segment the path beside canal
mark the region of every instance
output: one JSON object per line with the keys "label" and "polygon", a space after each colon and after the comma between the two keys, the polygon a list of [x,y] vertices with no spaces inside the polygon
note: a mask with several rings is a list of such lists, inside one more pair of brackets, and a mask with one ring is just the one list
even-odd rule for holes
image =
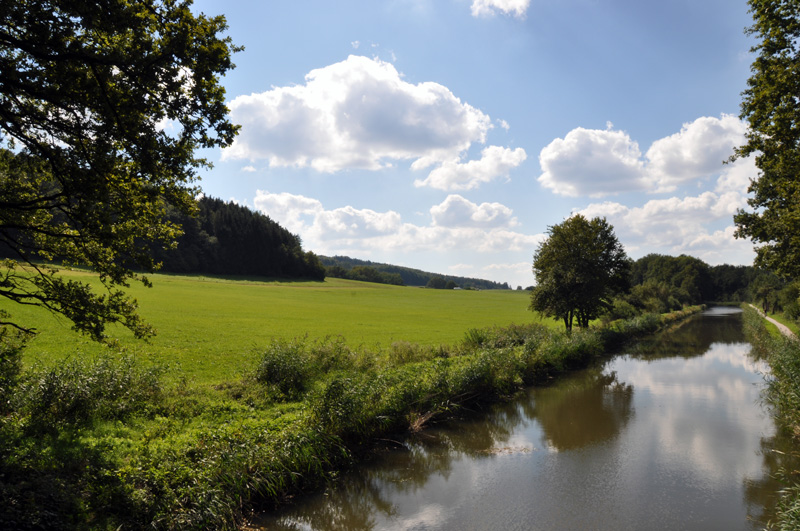
{"label": "path beside canal", "polygon": [[754,305],[750,304],[750,306],[757,310],[761,316],[765,318],[769,322],[775,325],[782,334],[786,336],[791,338],[796,339],[797,337],[789,328],[776,320],[768,316],[761,310]]}

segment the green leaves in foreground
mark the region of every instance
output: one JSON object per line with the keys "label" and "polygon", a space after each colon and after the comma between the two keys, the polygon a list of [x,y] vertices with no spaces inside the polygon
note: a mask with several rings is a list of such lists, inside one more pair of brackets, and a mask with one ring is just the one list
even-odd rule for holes
{"label": "green leaves in foreground", "polygon": [[[229,146],[239,127],[230,122],[220,78],[233,67],[232,54],[239,49],[223,34],[227,29],[224,17],[209,17],[191,8],[191,0],[111,0],[97,3],[69,0],[27,0],[0,3],[0,238],[0,255],[9,260],[0,272],[0,296],[17,303],[39,305],[68,316],[79,331],[102,340],[105,324],[119,323],[130,328],[136,336],[149,334],[120,290],[132,280],[148,281],[138,273],[158,267],[150,251],[151,245],[171,246],[181,230],[165,218],[168,207],[189,214],[195,211],[197,171],[211,164],[196,154],[200,149]],[[89,267],[98,273],[108,298],[89,295],[73,283],[59,283],[52,269],[44,269],[35,264],[52,260]],[[30,327],[16,317],[2,320],[21,328]]]}

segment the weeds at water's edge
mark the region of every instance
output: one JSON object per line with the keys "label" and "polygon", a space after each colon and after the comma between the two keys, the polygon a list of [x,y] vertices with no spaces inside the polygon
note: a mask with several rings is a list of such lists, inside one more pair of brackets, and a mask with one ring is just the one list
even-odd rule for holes
{"label": "weeds at water's edge", "polygon": [[[794,436],[796,442],[800,445],[800,341],[786,337],[781,334],[773,335],[768,331],[763,318],[756,309],[743,305],[745,331],[756,355],[770,365],[770,374],[765,398],[773,408],[780,426]],[[792,470],[784,470],[779,479],[786,485],[780,494],[776,521],[771,523],[768,528],[788,531],[800,529],[800,471]]]}
{"label": "weeds at water's edge", "polygon": [[160,383],[161,370],[139,366],[132,358],[110,357],[91,362],[70,362],[56,369],[34,370],[20,375],[10,370],[4,395],[13,398],[0,417],[0,524],[0,528],[80,528],[232,529],[241,524],[249,506],[277,504],[298,491],[317,487],[349,463],[372,441],[397,433],[419,430],[434,419],[448,416],[469,405],[503,399],[527,385],[549,380],[563,372],[581,367],[623,341],[652,332],[693,312],[643,316],[602,329],[578,330],[568,336],[538,324],[468,331],[460,345],[429,347],[397,342],[381,353],[350,349],[340,337],[273,342],[254,354],[253,371],[241,380],[212,390],[194,389],[189,382],[166,388]]}

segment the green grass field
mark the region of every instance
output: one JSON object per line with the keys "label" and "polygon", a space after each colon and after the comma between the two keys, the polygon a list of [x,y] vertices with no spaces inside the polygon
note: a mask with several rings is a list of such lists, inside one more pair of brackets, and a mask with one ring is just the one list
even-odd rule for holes
{"label": "green grass field", "polygon": [[[146,343],[135,339],[122,328],[111,330],[110,335],[119,338],[121,345],[140,359],[160,362],[174,369],[167,374],[184,374],[194,382],[211,384],[238,378],[253,366],[256,351],[275,338],[342,336],[351,347],[384,348],[399,340],[425,345],[452,344],[461,340],[468,329],[528,323],[539,318],[527,310],[529,293],[524,291],[504,291],[436,290],[375,284],[329,278],[324,282],[284,282],[162,275],[152,275],[153,289],[134,284],[129,291],[139,302],[141,315],[158,330],[157,336]],[[68,357],[97,355],[105,349],[70,330],[70,322],[38,308],[26,308],[3,301],[0,305],[26,326],[33,326],[40,332],[25,351],[25,365],[58,363]],[[94,281],[89,273],[65,270],[64,274]],[[559,323],[545,318],[543,323],[558,327]]]}

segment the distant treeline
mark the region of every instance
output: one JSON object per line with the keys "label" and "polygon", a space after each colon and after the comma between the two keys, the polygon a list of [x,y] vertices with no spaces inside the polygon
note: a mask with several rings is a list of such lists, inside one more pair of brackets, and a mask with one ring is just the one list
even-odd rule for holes
{"label": "distant treeline", "polygon": [[195,273],[292,278],[325,279],[325,270],[315,253],[303,251],[300,238],[293,234],[265,215],[240,205],[214,198],[204,197],[198,201],[199,211],[196,217],[190,217],[171,210],[168,216],[171,221],[182,226],[184,233],[178,240],[177,248],[169,250],[154,247],[152,251],[157,260],[163,262],[161,271],[177,273]]}
{"label": "distant treeline", "polygon": [[507,283],[500,283],[487,280],[436,274],[405,267],[356,259],[344,256],[336,256],[332,257],[320,256],[319,258],[326,271],[326,276],[337,278],[344,278],[389,284],[412,286],[447,287],[459,287],[465,289],[510,289]]}
{"label": "distant treeline", "polygon": [[660,285],[668,287],[675,297],[687,304],[696,304],[713,301],[732,301],[739,302],[751,299],[749,287],[759,273],[753,266],[740,266],[726,265],[710,266],[700,259],[685,255],[675,257],[657,254],[649,254],[633,263],[631,285]]}
{"label": "distant treeline", "polygon": [[710,266],[699,259],[685,255],[676,257],[657,254],[650,254],[632,263],[631,272],[631,290],[615,299],[604,318],[608,319],[629,318],[644,312],[661,313],[677,310],[685,306],[711,302],[738,302],[754,300],[753,285],[763,273],[750,266],[736,266],[728,265]]}

